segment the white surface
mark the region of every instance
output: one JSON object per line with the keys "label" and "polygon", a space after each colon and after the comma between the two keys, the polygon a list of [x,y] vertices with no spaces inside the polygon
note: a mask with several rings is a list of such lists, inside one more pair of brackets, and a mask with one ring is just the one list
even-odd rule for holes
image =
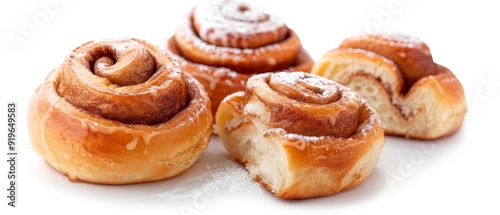
{"label": "white surface", "polygon": [[[21,211],[71,212],[80,214],[97,212],[102,209],[121,211],[126,213],[151,212],[162,214],[213,214],[217,212],[240,214],[270,212],[288,212],[292,214],[307,212],[326,212],[330,214],[359,214],[363,213],[404,214],[451,213],[498,214],[498,194],[500,190],[498,169],[500,145],[497,137],[499,116],[500,76],[498,65],[499,50],[498,7],[488,1],[447,2],[398,0],[366,1],[252,1],[261,9],[280,17],[297,32],[307,50],[316,61],[327,51],[336,47],[345,38],[368,26],[380,25],[383,30],[403,32],[417,36],[427,42],[433,54],[435,61],[450,68],[462,82],[469,102],[470,111],[461,129],[454,135],[437,141],[421,142],[389,137],[377,168],[365,182],[353,190],[329,197],[298,201],[283,201],[275,198],[250,179],[242,168],[231,161],[218,139],[214,138],[198,163],[186,173],[176,178],[160,182],[125,186],[107,186],[71,182],[49,166],[30,147],[25,115],[31,94],[50,71],[59,65],[70,50],[92,39],[119,37],[139,37],[161,45],[172,33],[179,17],[200,1],[153,1],[145,0],[119,4],[97,1],[70,1],[60,5],[56,12],[43,19],[43,10],[39,4],[49,0],[32,1],[2,1],[0,8],[1,32],[1,110],[6,112],[7,101],[16,101],[18,105],[18,201],[16,210],[7,210],[6,193],[4,188],[1,212],[17,213]],[[26,41],[15,50],[8,38],[10,33],[21,36],[25,21],[38,16],[40,22],[37,31],[27,36]],[[7,162],[1,162],[1,188],[7,187]],[[0,130],[6,131],[6,113],[3,114]],[[387,5],[391,2],[398,6],[390,13]],[[4,140],[1,151],[6,152],[7,146]],[[485,85],[489,77],[494,83]]]}

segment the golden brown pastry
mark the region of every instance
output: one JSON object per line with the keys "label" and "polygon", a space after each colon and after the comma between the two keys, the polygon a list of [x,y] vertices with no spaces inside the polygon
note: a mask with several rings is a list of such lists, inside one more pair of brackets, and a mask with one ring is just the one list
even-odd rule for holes
{"label": "golden brown pastry", "polygon": [[252,176],[276,196],[285,199],[300,199],[332,195],[338,192],[350,189],[361,183],[375,168],[385,142],[383,129],[377,114],[364,99],[351,90],[323,77],[301,72],[280,72],[255,75],[248,80],[246,90],[229,95],[220,105],[216,115],[216,128],[224,145],[235,160],[244,164]]}
{"label": "golden brown pastry", "polygon": [[436,139],[453,133],[461,126],[467,107],[462,85],[450,70],[434,62],[428,46],[418,38],[408,35],[390,33],[392,34],[378,34],[358,35],[345,39],[338,48],[330,51],[323,56],[314,66],[311,73],[326,77],[332,80],[349,87],[362,95],[379,114],[383,123],[386,134],[418,139]]}
{"label": "golden brown pastry", "polygon": [[59,67],[50,73],[43,84],[38,87],[31,100],[28,113],[28,126],[32,146],[48,163],[73,181],[83,181],[104,184],[126,184],[161,180],[181,174],[197,161],[200,155],[206,148],[212,133],[213,119],[210,108],[210,100],[200,83],[187,73],[183,72],[167,53],[145,41],[137,39],[113,39],[88,42],[73,50]]}
{"label": "golden brown pastry", "polygon": [[297,35],[290,29],[277,17],[263,12],[251,5],[246,3],[233,1],[208,1],[197,6],[183,17],[181,19],[173,37],[167,41],[167,49],[175,55],[182,68],[191,74],[204,85],[212,101],[212,109],[214,113],[224,97],[234,92],[244,90],[246,81],[252,74],[282,70],[303,71],[309,71],[313,64],[313,60],[303,48]]}

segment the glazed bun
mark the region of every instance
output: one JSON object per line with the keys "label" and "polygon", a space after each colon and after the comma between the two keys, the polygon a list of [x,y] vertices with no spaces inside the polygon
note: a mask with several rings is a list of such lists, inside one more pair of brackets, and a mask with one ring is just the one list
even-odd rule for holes
{"label": "glazed bun", "polygon": [[59,67],[50,73],[43,84],[38,87],[31,100],[28,113],[28,125],[32,148],[52,166],[73,181],[81,181],[104,184],[126,184],[161,180],[181,174],[196,162],[206,147],[212,134],[212,126],[213,120],[210,108],[210,101],[201,84],[179,67],[167,53],[145,41],[137,39],[112,39],[89,42],[73,50]]}

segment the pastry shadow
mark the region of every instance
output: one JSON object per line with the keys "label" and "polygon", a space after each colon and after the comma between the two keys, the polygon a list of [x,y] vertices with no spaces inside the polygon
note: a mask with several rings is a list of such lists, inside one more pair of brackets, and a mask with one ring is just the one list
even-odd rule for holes
{"label": "pastry shadow", "polygon": [[[176,177],[161,181],[126,185],[102,185],[83,182],[70,182],[66,176],[58,172],[46,162],[38,162],[35,168],[44,186],[50,186],[62,192],[70,192],[74,195],[86,198],[92,198],[96,201],[118,201],[154,204],[161,204],[174,206],[204,199],[214,200],[221,199],[231,196],[243,196],[248,197],[257,196],[258,201],[270,201],[288,207],[342,207],[346,205],[359,204],[391,191],[390,187],[384,175],[387,172],[393,172],[397,171],[399,163],[394,161],[400,156],[406,157],[416,150],[423,150],[422,146],[426,146],[432,153],[426,159],[432,160],[437,158],[451,147],[455,147],[465,135],[463,130],[459,130],[456,134],[434,141],[417,141],[394,137],[388,137],[378,165],[368,177],[359,185],[353,189],[341,192],[331,196],[300,200],[282,200],[274,196],[251,177],[242,165],[232,160],[217,136],[212,137],[212,141],[207,149],[193,166],[184,173]],[[426,168],[423,164],[420,168]]]}
{"label": "pastry shadow", "polygon": [[259,196],[263,191],[259,184],[253,180],[243,166],[233,160],[222,145],[217,136],[214,135],[211,142],[206,150],[200,157],[198,161],[185,172],[175,177],[161,181],[122,185],[114,185],[96,184],[78,181],[72,181],[68,180],[67,176],[59,172],[43,159],[39,159],[33,163],[33,169],[38,177],[39,183],[52,188],[57,192],[71,195],[77,198],[87,198],[93,201],[129,201],[127,200],[149,202],[154,199],[175,203],[186,201],[192,201],[192,199],[202,197],[212,199],[233,194],[257,193]]}
{"label": "pastry shadow", "polygon": [[218,198],[223,198],[235,195],[254,196],[279,203],[301,205],[305,202],[315,204],[322,204],[328,201],[328,205],[337,202],[344,204],[358,201],[362,198],[368,198],[377,192],[383,180],[383,175],[377,167],[365,181],[353,189],[339,193],[329,197],[323,197],[304,200],[283,200],[273,196],[273,194],[265,189],[256,181],[250,176],[244,166],[233,160],[227,152],[223,150],[221,145],[211,146],[189,170],[178,176],[165,180],[154,182],[124,185],[102,185],[76,181],[76,182],[69,181],[66,176],[60,173],[53,168],[46,162],[39,162],[40,166],[38,167],[45,183],[60,189],[78,196],[88,198],[93,198],[97,201],[107,200],[143,202],[157,203],[160,202],[173,205],[177,205],[203,198],[216,200]]}
{"label": "pastry shadow", "polygon": [[383,173],[377,166],[372,172],[362,183],[352,189],[340,192],[331,196],[321,197],[299,200],[285,200],[277,199],[280,203],[285,205],[288,207],[300,207],[300,209],[305,209],[310,208],[315,210],[323,208],[327,208],[342,207],[353,204],[360,204],[364,201],[374,198],[376,198],[377,194],[382,193],[382,189],[386,186],[386,184]]}

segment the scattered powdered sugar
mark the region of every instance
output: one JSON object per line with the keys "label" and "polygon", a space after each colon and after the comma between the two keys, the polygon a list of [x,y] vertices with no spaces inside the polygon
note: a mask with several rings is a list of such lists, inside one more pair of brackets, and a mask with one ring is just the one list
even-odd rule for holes
{"label": "scattered powdered sugar", "polygon": [[231,160],[227,156],[214,155],[207,160],[196,176],[188,178],[178,183],[173,184],[157,194],[148,197],[152,197],[161,198],[170,202],[175,201],[183,202],[197,198],[202,197],[205,199],[213,199],[222,195],[243,193],[244,194],[257,191],[259,195],[263,195],[263,189],[258,183],[254,181],[248,173],[242,166]]}
{"label": "scattered powdered sugar", "polygon": [[[190,125],[195,122],[194,117],[200,115],[202,111],[197,111],[196,113],[190,116],[185,120],[176,125],[175,128],[180,128],[184,127],[188,125]],[[197,120],[196,120],[197,123],[199,121]]]}
{"label": "scattered powdered sugar", "polygon": [[[283,145],[286,145],[294,147],[300,151],[304,151],[308,146],[314,150],[327,150],[325,151],[334,150],[343,150],[350,147],[354,147],[365,142],[361,140],[354,140],[350,138],[349,139],[337,138],[330,136],[309,136],[298,134],[290,133],[281,128],[271,128],[264,133],[275,133],[279,135],[283,138]],[[318,159],[324,159],[319,157]],[[338,140],[340,141],[333,141]]]}
{"label": "scattered powdered sugar", "polygon": [[228,73],[227,74],[226,70],[222,69],[217,69],[213,72],[213,76],[217,78],[221,78],[227,75]]}
{"label": "scattered powdered sugar", "polygon": [[[283,137],[288,140],[300,140],[312,143],[323,141],[323,139],[326,137],[322,136],[308,136],[291,133],[288,133],[288,132],[284,134]],[[280,129],[282,128],[277,128]]]}
{"label": "scattered powdered sugar", "polygon": [[374,124],[376,123],[376,119],[375,114],[371,114],[367,120],[366,120],[361,129],[359,133],[360,135],[365,136],[369,133],[374,129]]}
{"label": "scattered powdered sugar", "polygon": [[323,136],[308,136],[299,134],[291,133],[288,132],[282,128],[271,128],[264,132],[264,136],[271,134],[277,134],[282,137],[285,141],[282,143],[285,145],[293,146],[294,147],[301,151],[302,151],[307,147],[312,146],[314,149],[314,144],[321,142],[327,137]]}
{"label": "scattered powdered sugar", "polygon": [[[207,112],[207,109],[205,105],[202,104],[208,103],[207,99],[199,95],[193,95],[193,97],[189,102],[188,106],[200,106],[197,108],[193,110],[195,111],[190,112],[188,117],[184,120],[175,126],[175,130],[176,129],[191,125],[194,123],[198,124],[202,121],[199,117],[205,112]],[[192,85],[193,80],[188,80],[188,85]],[[189,108],[187,106],[185,110]],[[201,103],[202,105],[197,105]],[[200,92],[195,92],[198,93],[202,93]]]}
{"label": "scattered powdered sugar", "polygon": [[243,3],[243,2],[230,1],[226,1],[224,4],[220,4],[219,9],[222,14],[228,18],[235,20],[238,20],[248,22],[258,22],[266,20],[268,18],[268,14],[262,13],[259,9],[252,5]]}
{"label": "scattered powdered sugar", "polygon": [[296,88],[297,92],[301,93],[303,97],[312,97],[312,96],[324,98],[331,98],[337,95],[339,86],[334,82],[328,79],[314,75],[298,72],[282,72],[276,73],[271,75],[270,82],[278,83],[285,86]]}
{"label": "scattered powdered sugar", "polygon": [[126,41],[118,44],[114,44],[112,47],[118,54],[122,53],[126,53],[129,52],[134,49],[140,48],[143,46],[136,41],[130,40],[131,41]]}
{"label": "scattered powdered sugar", "polygon": [[420,47],[425,46],[425,44],[420,38],[410,35],[401,33],[393,32],[382,32],[377,34],[378,38],[378,39],[385,40],[392,46],[399,45],[405,46],[410,48],[415,47]]}

